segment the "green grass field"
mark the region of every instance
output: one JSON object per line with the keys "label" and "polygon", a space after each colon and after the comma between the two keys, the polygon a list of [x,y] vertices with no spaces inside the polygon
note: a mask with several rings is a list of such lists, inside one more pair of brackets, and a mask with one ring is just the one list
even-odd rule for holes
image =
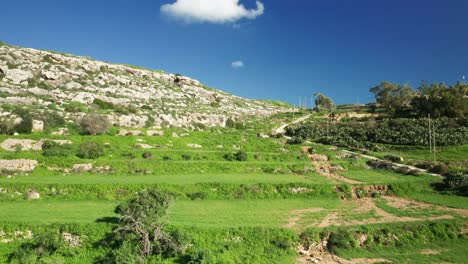
{"label": "green grass field", "polygon": [[[94,245],[103,238],[103,234],[93,230],[102,224],[109,233],[116,221],[114,210],[116,206],[143,189],[156,187],[173,193],[176,198],[169,210],[168,223],[171,227],[187,231],[194,245],[215,252],[216,263],[295,263],[298,257],[293,248],[298,242],[300,233],[309,228],[336,228],[342,225],[350,230],[362,223],[369,227],[384,223],[391,225],[378,211],[380,209],[395,217],[395,223],[406,217],[414,217],[423,224],[429,217],[447,214],[436,210],[411,210],[393,207],[377,196],[371,200],[375,207],[363,209],[360,201],[352,198],[352,189],[370,186],[388,186],[390,195],[396,195],[436,205],[468,209],[468,198],[435,190],[433,185],[442,181],[438,178],[426,175],[410,176],[386,170],[369,169],[364,158],[342,158],[340,149],[315,143],[311,144],[314,152],[328,156],[327,164],[344,168],[336,173],[357,183],[352,184],[331,178],[316,171],[317,164],[310,160],[299,145],[287,145],[285,139],[256,137],[259,131],[242,131],[219,129],[203,132],[190,131],[187,136],[172,138],[172,131],[182,135],[186,131],[167,129],[164,136],[52,136],[39,133],[14,138],[31,139],[70,139],[76,151],[80,143],[90,141],[106,143],[105,155],[94,160],[82,159],[74,155],[63,157],[44,157],[41,151],[27,151],[13,152],[0,149],[0,159],[35,159],[40,163],[32,173],[6,173],[0,179],[0,224],[6,230],[25,230],[29,228],[42,232],[49,228],[79,233],[90,238],[85,247],[80,250],[82,257],[68,256],[68,263],[86,263],[103,254],[107,249],[93,249]],[[376,247],[366,248],[341,249],[337,253],[344,258],[380,257],[400,263],[414,263],[427,261],[431,256],[413,252],[407,247]],[[438,261],[450,261],[461,264],[462,245],[466,247],[466,239],[448,241],[451,249],[432,256]],[[442,148],[441,159],[460,161],[466,160],[466,146]],[[93,167],[110,166],[112,170],[103,173],[62,171],[84,163],[92,163]],[[408,149],[388,152],[410,159],[424,159],[424,149]],[[0,245],[0,263],[22,243],[14,239],[14,243]],[[227,161],[225,155],[239,149],[246,151],[247,161]],[[32,190],[40,192],[42,199],[30,201],[24,198],[26,193]],[[279,115],[276,124],[293,117]],[[452,213],[455,221],[467,221],[463,217]],[[443,244],[431,243],[426,247],[443,248]],[[152,145],[152,149],[142,149],[137,144]],[[153,156],[148,160],[141,157],[146,151]],[[171,258],[164,263],[186,263]],[[202,148],[191,148],[187,144],[200,144]],[[0,142],[11,137],[0,135]],[[425,245],[417,244],[417,248],[426,249]],[[204,242],[211,237],[213,242]],[[56,166],[60,170],[49,170]]]}

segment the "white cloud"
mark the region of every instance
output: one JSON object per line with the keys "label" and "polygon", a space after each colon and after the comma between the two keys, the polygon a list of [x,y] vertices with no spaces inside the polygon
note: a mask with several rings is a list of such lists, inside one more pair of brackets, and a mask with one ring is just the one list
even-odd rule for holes
{"label": "white cloud", "polygon": [[219,24],[224,23],[235,22],[243,18],[254,19],[264,13],[264,5],[260,1],[256,1],[256,9],[247,9],[237,0],[176,0],[176,2],[169,4],[165,4],[161,6],[161,12],[172,17],[182,20],[189,23],[197,22],[201,23],[206,22]]}
{"label": "white cloud", "polygon": [[235,69],[238,69],[244,67],[244,65],[243,61],[235,61],[231,63],[231,67]]}

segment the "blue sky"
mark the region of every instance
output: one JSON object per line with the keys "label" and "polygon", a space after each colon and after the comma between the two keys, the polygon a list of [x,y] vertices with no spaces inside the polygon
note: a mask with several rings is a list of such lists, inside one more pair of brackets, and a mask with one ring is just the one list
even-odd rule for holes
{"label": "blue sky", "polygon": [[[260,0],[260,7],[254,0],[177,0],[153,0],[98,0],[65,1],[61,0],[16,0],[2,2],[0,9],[0,40],[14,45],[72,53],[110,62],[127,63],[189,76],[209,85],[244,97],[281,100],[297,104],[299,96],[310,96],[319,90],[341,104],[373,101],[369,88],[384,80],[417,86],[422,81],[454,83],[468,73],[468,0],[437,1],[427,0],[288,0]],[[213,1],[221,2],[213,7]],[[238,67],[232,67],[234,61]]]}

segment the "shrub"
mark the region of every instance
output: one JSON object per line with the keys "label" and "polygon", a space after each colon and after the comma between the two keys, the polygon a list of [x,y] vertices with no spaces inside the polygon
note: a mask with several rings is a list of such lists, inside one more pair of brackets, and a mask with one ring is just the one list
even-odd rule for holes
{"label": "shrub", "polygon": [[87,114],[81,119],[80,123],[80,127],[83,134],[94,135],[104,134],[108,132],[110,128],[110,123],[107,117],[103,115],[93,114]]}
{"label": "shrub", "polygon": [[295,145],[297,144],[301,144],[305,141],[304,140],[303,138],[298,136],[295,136],[287,140],[287,144]]}
{"label": "shrub", "polygon": [[403,160],[403,158],[399,156],[391,155],[385,155],[384,158],[385,159],[396,163],[404,161]]}
{"label": "shrub", "polygon": [[48,232],[39,235],[35,237],[32,241],[24,243],[13,252],[9,257],[9,263],[64,263],[63,257],[59,255],[54,255],[62,249],[66,243],[61,235],[55,232]]}
{"label": "shrub", "polygon": [[227,153],[223,155],[223,158],[228,161],[232,161],[234,160],[234,156],[233,153]]}
{"label": "shrub", "polygon": [[73,102],[70,102],[64,106],[64,110],[67,112],[76,113],[82,113],[87,111],[87,107],[83,104],[78,102],[71,101]]}
{"label": "shrub", "polygon": [[12,135],[15,131],[14,125],[12,121],[7,119],[0,119],[0,134],[5,135]]}
{"label": "shrub", "polygon": [[96,98],[93,100],[93,104],[98,106],[99,108],[104,110],[111,109],[115,109],[115,105],[113,103],[101,100],[101,99]]}
{"label": "shrub", "polygon": [[151,159],[153,157],[152,153],[148,152],[144,152],[142,155],[142,158],[147,159]]}
{"label": "shrub", "polygon": [[213,255],[211,251],[210,250],[206,250],[194,249],[187,253],[187,264],[196,264],[213,263]]}
{"label": "shrub", "polygon": [[192,158],[192,156],[188,154],[182,154],[182,156],[181,156],[183,160],[191,160]]}
{"label": "shrub", "polygon": [[348,249],[355,248],[358,246],[358,242],[356,240],[350,232],[342,231],[331,232],[328,242],[327,246],[330,251],[336,253],[337,248],[338,249]]}
{"label": "shrub", "polygon": [[60,144],[56,142],[48,140],[47,140],[43,143],[42,148],[42,155],[48,157],[64,157],[69,156],[73,154],[73,150],[72,145],[68,144]]}
{"label": "shrub", "polygon": [[461,172],[447,172],[444,177],[443,182],[446,188],[450,190],[460,191],[464,196],[468,195],[468,174]]}
{"label": "shrub", "polygon": [[135,159],[136,157],[136,155],[132,152],[124,152],[120,155],[123,157],[130,159]]}
{"label": "shrub", "polygon": [[17,115],[22,119],[21,122],[16,125],[15,126],[15,131],[19,133],[28,134],[30,134],[32,131],[32,117],[29,111],[24,109],[17,109],[13,112]]}
{"label": "shrub", "polygon": [[238,161],[246,161],[247,159],[247,153],[244,151],[240,150],[234,154],[234,158]]}
{"label": "shrub", "polygon": [[82,143],[79,147],[79,151],[77,155],[79,157],[85,159],[95,159],[104,155],[104,148],[102,144],[97,142],[90,141],[88,142]]}
{"label": "shrub", "polygon": [[449,170],[448,166],[442,163],[438,164],[431,168],[429,171],[436,174],[444,174],[448,172]]}
{"label": "shrub", "polygon": [[44,123],[44,129],[51,129],[64,126],[66,124],[65,120],[62,115],[60,115],[55,112],[45,112],[41,118],[41,119]]}

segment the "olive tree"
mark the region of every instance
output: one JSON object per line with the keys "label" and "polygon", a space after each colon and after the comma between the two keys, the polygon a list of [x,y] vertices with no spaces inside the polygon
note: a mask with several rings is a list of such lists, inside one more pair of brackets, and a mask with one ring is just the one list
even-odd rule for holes
{"label": "olive tree", "polygon": [[119,216],[119,226],[113,231],[121,241],[122,249],[128,252],[128,247],[133,245],[137,255],[141,258],[147,258],[152,255],[158,255],[165,254],[172,255],[180,250],[179,243],[165,229],[167,221],[167,210],[171,204],[173,199],[169,194],[159,191],[151,190],[141,192],[137,197],[125,203],[118,206],[115,211]]}
{"label": "olive tree", "polygon": [[87,114],[81,119],[79,123],[82,133],[90,135],[95,135],[104,134],[108,132],[110,128],[110,122],[106,116],[97,114]]}

